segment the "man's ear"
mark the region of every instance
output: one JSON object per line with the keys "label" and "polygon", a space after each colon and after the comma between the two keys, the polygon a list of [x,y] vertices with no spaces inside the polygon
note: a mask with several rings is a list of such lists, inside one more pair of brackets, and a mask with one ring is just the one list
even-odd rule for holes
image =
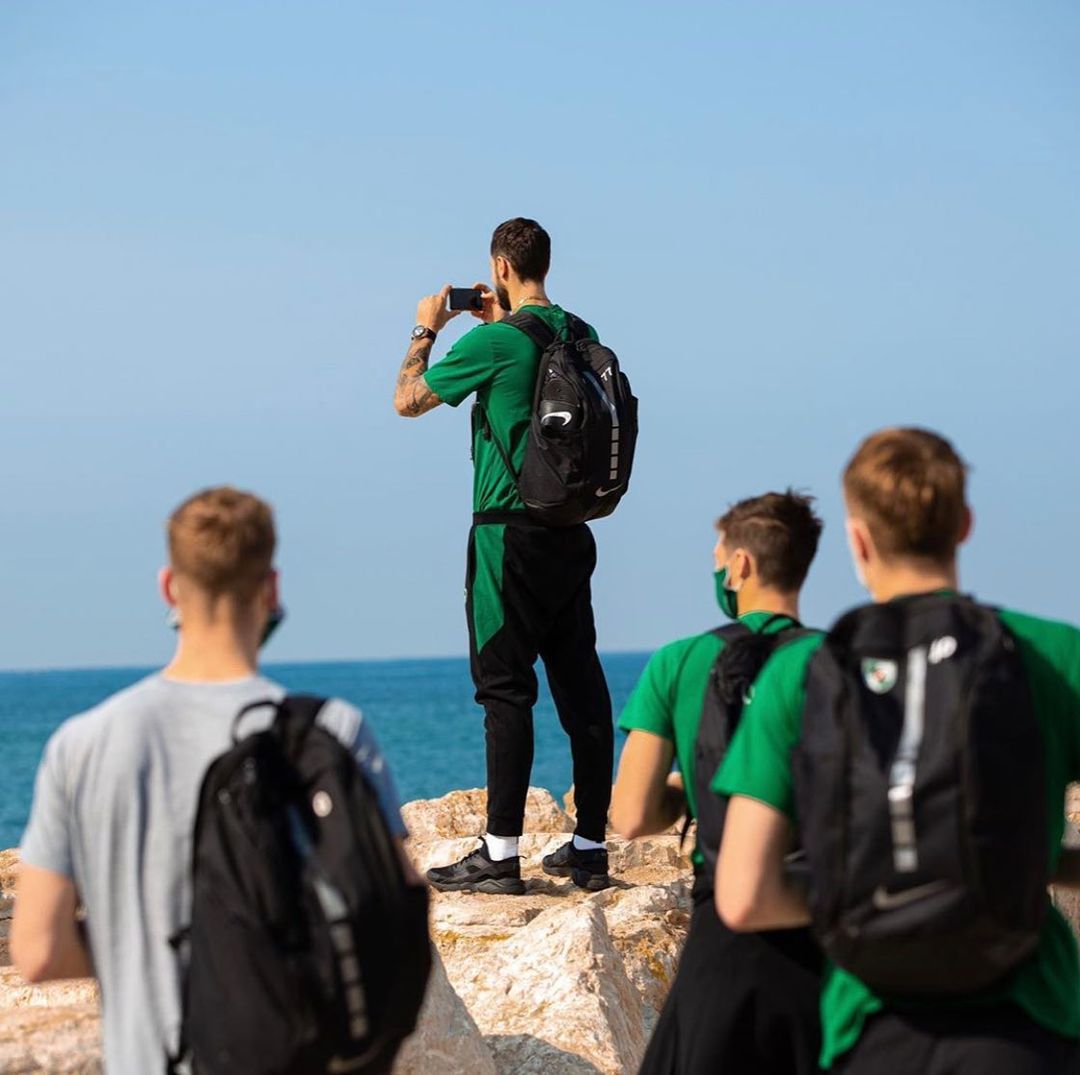
{"label": "man's ear", "polygon": [[964,544],[970,537],[974,527],[974,516],[970,507],[965,504],[963,514],[963,516],[957,542],[958,545]]}
{"label": "man's ear", "polygon": [[175,608],[177,604],[175,580],[175,576],[172,567],[166,566],[160,569],[158,575],[159,592],[164,602],[171,608]]}
{"label": "man's ear", "polygon": [[747,549],[740,547],[734,551],[731,561],[732,581],[744,582],[756,573],[756,564],[752,555]]}
{"label": "man's ear", "polygon": [[280,576],[278,570],[274,569],[270,573],[267,580],[266,592],[267,600],[267,606],[270,611],[277,610],[280,606]]}
{"label": "man's ear", "polygon": [[507,258],[498,254],[493,259],[493,273],[495,281],[505,286],[511,278],[512,272],[512,268]]}
{"label": "man's ear", "polygon": [[850,553],[856,565],[865,565],[876,556],[876,550],[869,529],[864,521],[849,515],[845,520],[845,526]]}

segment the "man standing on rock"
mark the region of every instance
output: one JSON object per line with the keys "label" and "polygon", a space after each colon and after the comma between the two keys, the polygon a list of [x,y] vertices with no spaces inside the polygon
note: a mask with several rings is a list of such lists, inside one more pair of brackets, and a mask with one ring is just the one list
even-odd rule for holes
{"label": "man standing on rock", "polygon": [[[257,672],[258,650],[281,618],[274,558],[276,539],[271,508],[257,497],[224,486],[194,495],[174,512],[168,523],[169,564],[160,575],[162,596],[177,618],[178,644],[170,665],[61,726],[48,743],[38,772],[30,821],[24,837],[11,944],[13,962],[28,982],[95,976],[101,984],[105,1069],[116,1075],[159,1072],[177,1048],[181,1015],[181,967],[169,940],[190,920],[192,840],[199,789],[209,763],[230,748],[234,718],[246,704],[284,696],[283,689]],[[387,826],[400,840],[406,836],[394,783],[367,720],[351,705],[334,699],[321,708],[317,722],[349,748],[374,789]],[[247,718],[249,731],[257,730],[264,718],[256,711]]]}
{"label": "man standing on rock", "polygon": [[548,299],[544,284],[550,261],[550,238],[536,221],[515,217],[496,227],[490,247],[492,288],[477,284],[482,306],[473,313],[483,322],[455,343],[442,360],[428,368],[435,337],[458,311],[447,310],[449,287],[420,301],[412,341],[398,377],[394,404],[399,415],[418,418],[443,402],[456,407],[474,392],[480,409],[473,418],[474,522],[469,538],[466,603],[472,673],[478,702],[485,710],[488,809],[487,830],[478,848],[458,862],[428,871],[427,878],[435,889],[523,894],[518,848],[533,757],[533,712],[538,686],[534,666],[538,656],[543,660],[560,721],[570,739],[578,826],[572,840],[543,860],[546,873],[569,877],[580,887],[597,891],[609,884],[605,838],[613,759],[611,702],[597,651],[590,585],[597,549],[587,524],[549,528],[528,517],[511,468],[520,468],[531,418],[541,347],[521,329],[502,321],[507,314],[529,311],[560,336],[568,331],[568,314]]}
{"label": "man standing on rock", "polygon": [[[823,1068],[851,1075],[1075,1075],[1080,1069],[1080,966],[1076,940],[1047,893],[1048,882],[1080,886],[1075,853],[1061,849],[1065,787],[1080,778],[1080,629],[976,602],[959,594],[957,555],[971,528],[964,463],[948,440],[923,428],[891,428],[868,436],[851,458],[843,477],[848,542],[857,575],[874,600],[844,615],[828,634],[794,641],[766,664],[713,788],[731,797],[717,872],[717,906],[726,923],[736,930],[771,930],[813,922],[830,958],[822,989]],[[786,855],[796,839],[805,854],[807,872],[787,869]]]}
{"label": "man standing on rock", "polygon": [[[719,1071],[727,1075],[809,1075],[817,1071],[820,952],[806,928],[751,935],[734,933],[721,922],[715,911],[713,877],[723,820],[709,786],[720,758],[708,758],[709,730],[737,720],[742,698],[769,651],[798,637],[799,594],[815,554],[822,527],[809,498],[790,492],[765,494],[734,504],[717,523],[719,538],[714,550],[718,604],[732,624],[664,646],[651,658],[621,716],[620,727],[629,733],[615,786],[612,816],[615,829],[628,839],[663,832],[684,815],[699,819],[694,862],[693,913],[678,971],[643,1061],[641,1075],[696,1075]],[[718,692],[729,681],[736,689],[739,707],[722,707]]]}

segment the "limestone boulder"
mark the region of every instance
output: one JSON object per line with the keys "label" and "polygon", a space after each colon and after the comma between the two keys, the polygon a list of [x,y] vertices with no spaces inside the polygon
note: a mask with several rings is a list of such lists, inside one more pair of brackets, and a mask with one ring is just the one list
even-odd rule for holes
{"label": "limestone boulder", "polygon": [[96,1004],[72,1007],[27,1007],[3,1012],[0,1018],[0,1075],[27,1075],[39,1072],[54,1075],[98,1075],[103,1071],[100,1042],[99,1023]]}
{"label": "limestone boulder", "polygon": [[436,956],[424,1004],[416,1031],[403,1046],[393,1067],[393,1075],[430,1075],[436,1071],[441,1075],[498,1075],[492,1054],[468,1010],[449,982],[441,959]]}
{"label": "limestone boulder", "polygon": [[[403,816],[411,837],[417,841],[428,841],[436,839],[474,837],[486,832],[487,797],[485,788],[450,792],[441,798],[415,801],[403,807]],[[526,805],[525,831],[531,833],[564,833],[572,830],[572,823],[547,789],[529,788]]]}
{"label": "limestone boulder", "polygon": [[10,965],[9,941],[10,929],[14,906],[14,896],[19,858],[17,850],[0,851],[0,968]]}
{"label": "limestone boulder", "polygon": [[12,967],[0,969],[0,1075],[36,1072],[75,1073],[82,1075],[102,1071],[97,984],[91,980],[78,980],[31,986],[24,983]]}
{"label": "limestone boulder", "polygon": [[447,969],[453,985],[470,1010],[492,1050],[499,1071],[519,1075],[582,1075],[599,1072],[610,1075],[636,1070],[646,1045],[643,1001],[626,974],[625,962],[611,939],[601,907],[587,899],[579,904],[547,910],[502,942],[489,945],[485,958],[448,961]]}
{"label": "limestone boulder", "polygon": [[53,1008],[66,1008],[83,1005],[96,1006],[99,994],[96,981],[92,979],[72,979],[36,985],[27,985],[13,967],[0,968],[0,1013],[13,1009],[30,1007]]}
{"label": "limestone boulder", "polygon": [[13,898],[0,896],[0,967],[6,967],[11,963],[9,944],[11,924],[14,908]]}
{"label": "limestone boulder", "polygon": [[647,885],[625,889],[613,888],[594,896],[593,901],[603,912],[610,937],[623,958],[628,977],[643,1001],[646,1029],[649,1034],[664,1004],[676,971],[689,924],[691,905],[688,889],[684,885],[673,883],[666,885]]}
{"label": "limestone boulder", "polygon": [[17,849],[0,851],[0,895],[10,897],[14,895],[19,862],[19,854]]}

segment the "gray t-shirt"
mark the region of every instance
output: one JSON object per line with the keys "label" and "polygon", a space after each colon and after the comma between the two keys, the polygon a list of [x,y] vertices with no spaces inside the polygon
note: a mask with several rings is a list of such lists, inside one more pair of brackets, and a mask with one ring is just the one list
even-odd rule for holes
{"label": "gray t-shirt", "polygon": [[[209,763],[229,747],[232,720],[243,705],[259,699],[281,697],[283,688],[258,675],[233,682],[200,684],[170,680],[158,673],[115,695],[97,707],[64,723],[49,740],[37,775],[32,813],[21,847],[25,862],[72,878],[85,908],[88,938],[102,994],[103,1038],[106,1070],[117,1075],[163,1071],[166,1051],[176,1049],[180,1015],[180,971],[168,939],[189,920],[192,829],[200,785]],[[397,836],[406,834],[393,781],[367,721],[350,705],[336,699],[323,708],[318,722],[349,747],[375,786],[388,825]],[[242,727],[250,732],[270,723],[270,708],[246,716]]]}

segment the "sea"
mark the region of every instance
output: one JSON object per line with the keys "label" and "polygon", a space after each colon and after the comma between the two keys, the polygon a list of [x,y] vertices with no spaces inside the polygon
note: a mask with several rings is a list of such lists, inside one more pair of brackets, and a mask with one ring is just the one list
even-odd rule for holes
{"label": "sea", "polygon": [[[262,671],[291,690],[342,697],[360,707],[373,726],[396,779],[402,801],[440,796],[453,789],[479,787],[485,784],[483,712],[475,703],[466,658],[313,663],[266,665]],[[3,745],[3,775],[0,779],[0,849],[17,846],[29,815],[35,771],[48,736],[68,717],[85,710],[151,673],[152,669],[113,669],[0,672],[0,741]],[[560,799],[572,783],[568,741],[559,724],[540,665],[540,697],[534,712],[535,757],[531,784],[547,788]],[[616,716],[627,699],[647,659],[647,654],[623,654],[602,656]]]}

